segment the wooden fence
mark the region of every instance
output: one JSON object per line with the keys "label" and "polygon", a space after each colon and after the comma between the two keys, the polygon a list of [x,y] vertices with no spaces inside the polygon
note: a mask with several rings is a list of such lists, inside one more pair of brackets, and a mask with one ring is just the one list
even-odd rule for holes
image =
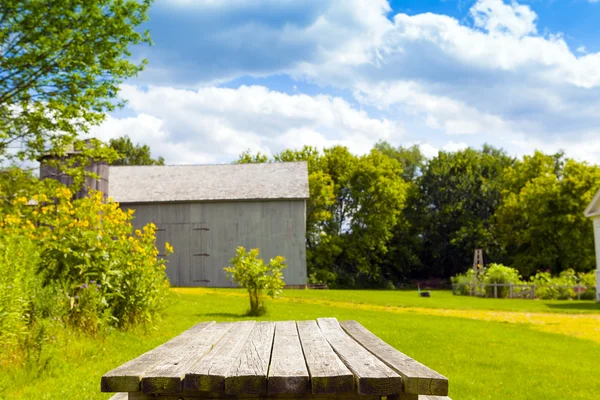
{"label": "wooden fence", "polygon": [[[498,298],[511,298],[536,299],[536,285],[532,284],[495,284],[473,283],[464,285],[452,284],[452,289],[454,294],[459,294],[457,290],[459,286],[464,287],[468,287],[468,295],[472,296]],[[551,289],[568,291],[572,290],[578,300],[581,300],[581,294],[589,290],[595,291],[595,287],[577,286],[552,285],[546,286],[537,286],[538,289]]]}

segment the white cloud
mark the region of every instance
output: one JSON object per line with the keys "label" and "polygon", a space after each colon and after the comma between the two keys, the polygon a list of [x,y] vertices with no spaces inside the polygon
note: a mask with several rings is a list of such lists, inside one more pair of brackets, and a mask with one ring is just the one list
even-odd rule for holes
{"label": "white cloud", "polygon": [[536,33],[537,29],[535,23],[537,17],[536,13],[531,10],[529,6],[524,6],[514,2],[510,5],[506,4],[501,0],[478,0],[470,10],[475,26],[484,29],[493,35],[502,34],[506,34],[520,38],[526,35]]}
{"label": "white cloud", "polygon": [[533,138],[524,138],[520,140],[514,140],[512,143],[519,154],[530,154],[534,148],[548,153],[554,153],[563,150],[568,157],[576,159],[580,161],[590,161],[600,163],[600,143],[598,132],[591,132],[576,140],[568,138],[560,138],[550,141]]}
{"label": "white cloud", "polygon": [[[518,152],[538,146],[560,145],[595,162],[600,162],[600,154],[586,143],[597,134],[600,117],[600,53],[588,53],[584,46],[572,50],[560,32],[540,33],[537,15],[531,6],[497,0],[477,0],[463,20],[431,13],[412,15],[402,13],[386,18],[391,9],[385,0],[325,1],[301,3],[290,0],[267,0],[259,4],[250,0],[220,1],[174,0],[157,4],[155,19],[168,18],[164,29],[176,37],[195,26],[194,37],[162,52],[158,58],[170,64],[150,61],[154,72],[145,78],[157,85],[200,87],[196,92],[156,86],[146,92],[128,86],[124,93],[130,100],[130,109],[138,115],[132,121],[115,119],[113,131],[147,131],[150,138],[164,151],[168,161],[229,160],[247,147],[265,152],[308,144],[323,146],[340,143],[348,145],[353,151],[364,152],[380,137],[399,143],[399,121],[412,128],[401,138],[407,143],[418,142],[428,155],[446,149],[486,142]],[[214,84],[246,76],[260,77],[280,74],[295,78],[293,95],[254,86],[235,89],[214,88]],[[352,95],[366,110],[377,109],[377,119],[349,104],[349,100],[323,95],[302,95],[304,82],[316,83],[325,92],[333,88]]]}
{"label": "white cloud", "polygon": [[370,118],[364,111],[357,110],[341,98],[326,96],[291,95],[275,91],[259,86],[243,86],[237,89],[210,87],[192,91],[165,87],[152,87],[145,91],[125,85],[121,94],[128,100],[128,109],[136,113],[137,117],[121,118],[110,118],[93,133],[104,140],[128,134],[136,141],[147,143],[156,154],[164,156],[169,163],[230,162],[246,149],[268,153],[276,152],[286,148],[298,148],[305,144],[323,147],[338,144],[346,145],[354,153],[366,153],[378,139],[398,141],[402,133],[402,128],[398,123],[383,119]]}
{"label": "white cloud", "polygon": [[[425,157],[425,158],[430,159],[435,157],[439,154],[440,148],[434,146],[430,144],[425,142],[426,143],[409,143],[406,145],[411,146],[415,144],[419,146],[420,150]],[[449,141],[442,146],[441,149],[443,151],[451,152],[463,150],[469,147],[468,143],[460,142]]]}
{"label": "white cloud", "polygon": [[424,143],[419,145],[419,147],[424,156],[428,159],[434,158],[434,157],[438,155],[439,151],[439,149],[435,147],[428,143]]}
{"label": "white cloud", "polygon": [[[379,43],[390,22],[385,15],[391,10],[387,0],[320,0],[316,1],[270,0],[257,1],[251,0],[171,0],[155,4],[151,10],[150,29],[158,45],[142,54],[149,60],[149,68],[139,77],[144,83],[194,86],[201,87],[211,83],[223,83],[241,76],[265,77],[275,73],[291,73],[303,64],[319,64],[327,60],[354,65],[369,62],[372,45]],[[169,39],[174,41],[171,46],[167,46]]]}
{"label": "white cloud", "polygon": [[463,150],[467,148],[468,146],[469,145],[463,142],[456,142],[450,141],[443,146],[443,150],[445,151],[452,152]]}
{"label": "white cloud", "polygon": [[[531,28],[527,23],[521,27],[516,23],[518,17],[513,21],[501,14],[491,22],[481,23],[486,31],[480,31],[461,24],[458,20],[446,16],[427,13],[411,16],[404,14],[397,14],[394,18],[394,26],[386,32],[379,52],[383,59],[382,64],[392,66],[398,63],[412,65],[419,64],[419,60],[437,63],[452,69],[456,67],[475,74],[485,72],[489,74],[500,73],[530,80],[542,80],[547,83],[558,84],[565,83],[585,88],[600,86],[600,54],[591,54],[579,57],[572,53],[560,34],[547,37],[523,34],[535,32],[535,24]],[[512,28],[507,32],[515,34],[498,34],[503,21]],[[481,0],[474,5],[473,9],[477,9],[491,1]],[[398,68],[398,74],[403,74],[402,70]],[[513,2],[513,7],[521,8]],[[442,79],[444,74],[439,71]]]}
{"label": "white cloud", "polygon": [[416,82],[396,81],[383,84],[358,86],[355,96],[361,101],[380,108],[385,108],[395,105],[400,105],[404,110],[421,116],[429,128],[442,129],[448,134],[476,134],[485,131],[492,133],[501,133],[507,130],[501,118],[487,113],[483,113],[475,108],[448,97],[433,95],[429,93]]}
{"label": "white cloud", "polygon": [[[360,65],[342,65],[336,61],[307,66],[297,76],[305,76],[324,85],[330,84],[353,90],[358,100],[402,118],[408,125],[419,126],[426,131],[433,129],[447,135],[466,134],[479,136],[478,144],[486,142],[499,146],[511,148],[514,138],[528,137],[530,145],[561,140],[583,143],[579,139],[600,127],[600,116],[596,111],[600,105],[600,52],[576,56],[559,33],[544,36],[537,34],[536,15],[530,8],[514,2],[509,4],[490,0],[480,0],[472,6],[473,27],[447,16],[428,13],[415,15],[397,14],[378,45],[373,46],[371,62]],[[445,142],[438,138],[435,145],[441,148]],[[589,160],[600,162],[600,156]]]}

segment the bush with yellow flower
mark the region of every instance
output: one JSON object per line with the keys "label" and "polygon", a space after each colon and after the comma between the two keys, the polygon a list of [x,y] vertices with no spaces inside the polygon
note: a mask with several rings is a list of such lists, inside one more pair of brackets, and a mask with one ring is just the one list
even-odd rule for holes
{"label": "bush with yellow flower", "polygon": [[[132,226],[133,212],[121,210],[116,202],[103,202],[102,193],[94,192],[84,199],[72,200],[72,191],[57,182],[45,180],[20,193],[3,193],[0,181],[0,197],[2,201],[0,219],[0,326],[0,346],[18,342],[20,336],[27,335],[26,330],[34,318],[48,317],[48,307],[37,304],[36,293],[46,289],[57,297],[53,300],[60,305],[60,317],[66,324],[90,333],[96,333],[104,326],[125,327],[144,322],[152,322],[167,303],[169,283],[165,271],[165,260],[158,257],[154,224],[149,224],[138,230]],[[168,254],[174,251],[168,243],[163,253]]]}

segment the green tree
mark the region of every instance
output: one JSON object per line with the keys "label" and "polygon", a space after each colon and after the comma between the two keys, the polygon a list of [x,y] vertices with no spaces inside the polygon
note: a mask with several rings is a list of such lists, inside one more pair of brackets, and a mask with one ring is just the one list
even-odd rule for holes
{"label": "green tree", "polygon": [[260,163],[264,163],[269,162],[269,160],[268,156],[263,154],[259,152],[254,154],[248,149],[242,153],[234,163],[239,164]]}
{"label": "green tree", "polygon": [[330,206],[332,218],[324,223],[319,243],[311,254],[311,268],[325,275],[324,271],[329,271],[329,279],[342,286],[361,286],[376,285],[386,279],[387,273],[381,269],[381,260],[389,250],[389,243],[393,233],[393,229],[399,221],[408,186],[402,177],[402,169],[399,162],[376,150],[360,157],[352,155],[347,148],[340,146],[325,149],[320,164],[321,170],[330,177],[334,184],[334,203]]}
{"label": "green tree", "polygon": [[426,162],[425,156],[422,153],[418,145],[414,145],[410,147],[406,147],[400,146],[396,148],[384,141],[380,141],[375,144],[374,149],[386,155],[391,158],[396,159],[400,164],[402,168],[402,176],[405,181],[409,182],[413,181],[421,174]]}
{"label": "green tree", "polygon": [[136,64],[129,61],[131,45],[151,42],[148,33],[140,33],[137,28],[146,20],[151,0],[3,0],[0,4],[0,159],[34,159],[51,148],[63,148],[74,141],[77,136],[103,120],[105,113],[123,104],[117,98],[120,85],[124,79],[134,76],[142,69],[144,62]]}
{"label": "green tree", "polygon": [[465,270],[471,265],[474,249],[483,248],[487,256],[497,259],[502,250],[494,234],[492,218],[501,201],[502,178],[506,167],[515,162],[502,151],[489,146],[484,146],[483,150],[467,149],[455,152],[441,152],[429,162],[418,181],[419,192],[416,207],[419,213],[413,224],[419,227],[422,244],[421,261],[430,268],[422,271],[422,275],[447,278]]}
{"label": "green tree", "polygon": [[497,232],[507,251],[509,263],[526,276],[534,275],[536,271],[549,269],[555,275],[569,268],[582,272],[594,269],[595,263],[592,225],[582,212],[589,203],[600,185],[600,168],[565,158],[561,152],[550,156],[537,151],[533,156],[527,156],[506,170],[502,204],[496,213]]}
{"label": "green tree", "polygon": [[151,156],[151,151],[149,145],[134,144],[128,136],[124,136],[119,138],[110,140],[109,147],[115,150],[119,154],[119,158],[112,163],[114,165],[164,165],[164,157],[159,157],[154,160]]}
{"label": "green tree", "polygon": [[19,197],[29,195],[39,184],[39,180],[31,171],[12,166],[0,171],[0,213],[7,213],[12,209],[14,200]]}
{"label": "green tree", "polygon": [[[309,277],[312,281],[344,286],[357,286],[376,285],[390,274],[380,268],[382,259],[389,250],[388,244],[392,237],[394,226],[398,224],[408,188],[403,176],[400,162],[377,150],[360,157],[351,154],[345,146],[335,146],[324,149],[323,154],[309,145],[301,149],[288,149],[274,155],[272,162],[306,161],[308,165],[310,197],[307,203],[307,256]],[[267,158],[246,152],[239,158],[248,162],[268,162]]]}
{"label": "green tree", "polygon": [[331,177],[326,173],[320,169],[321,155],[317,149],[311,146],[305,146],[301,149],[287,149],[273,156],[274,162],[293,162],[306,161],[308,166],[309,196],[307,203],[306,232],[307,244],[309,251],[313,250],[318,242],[325,223],[332,218],[331,207],[334,202],[334,186]]}
{"label": "green tree", "polygon": [[347,234],[347,243],[342,264],[348,265],[355,263],[356,272],[372,281],[380,281],[384,278],[389,278],[381,268],[383,257],[388,253],[390,241],[393,237],[394,229],[400,221],[406,198],[408,186],[402,177],[402,168],[399,162],[374,149],[367,155],[360,157],[345,189],[350,193],[350,202],[346,205],[349,216],[349,230]]}
{"label": "green tree", "polygon": [[266,265],[259,256],[259,249],[251,249],[248,253],[243,246],[239,246],[236,250],[236,256],[230,260],[231,267],[223,268],[228,277],[241,286],[248,290],[251,305],[250,314],[256,316],[263,314],[265,310],[262,298],[263,290],[269,297],[274,298],[278,296],[285,285],[283,278],[282,271],[286,267],[285,260],[282,256],[278,256],[271,260]]}
{"label": "green tree", "polygon": [[383,140],[375,144],[375,149],[400,163],[402,170],[401,176],[407,183],[406,203],[397,224],[393,229],[393,236],[388,246],[389,250],[382,262],[381,268],[389,280],[396,282],[404,282],[414,273],[418,273],[423,267],[420,258],[421,249],[420,230],[418,218],[420,211],[418,207],[419,193],[417,180],[428,163],[417,144],[410,147],[394,147]]}

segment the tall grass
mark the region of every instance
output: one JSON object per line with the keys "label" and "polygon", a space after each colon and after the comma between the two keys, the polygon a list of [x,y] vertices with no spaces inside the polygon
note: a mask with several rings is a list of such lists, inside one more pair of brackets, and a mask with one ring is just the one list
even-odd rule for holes
{"label": "tall grass", "polygon": [[39,285],[35,272],[39,262],[39,254],[33,242],[26,238],[16,235],[5,235],[0,242],[0,355],[9,353],[27,340],[29,333],[29,326],[34,322],[33,303],[36,293],[36,289]]}

